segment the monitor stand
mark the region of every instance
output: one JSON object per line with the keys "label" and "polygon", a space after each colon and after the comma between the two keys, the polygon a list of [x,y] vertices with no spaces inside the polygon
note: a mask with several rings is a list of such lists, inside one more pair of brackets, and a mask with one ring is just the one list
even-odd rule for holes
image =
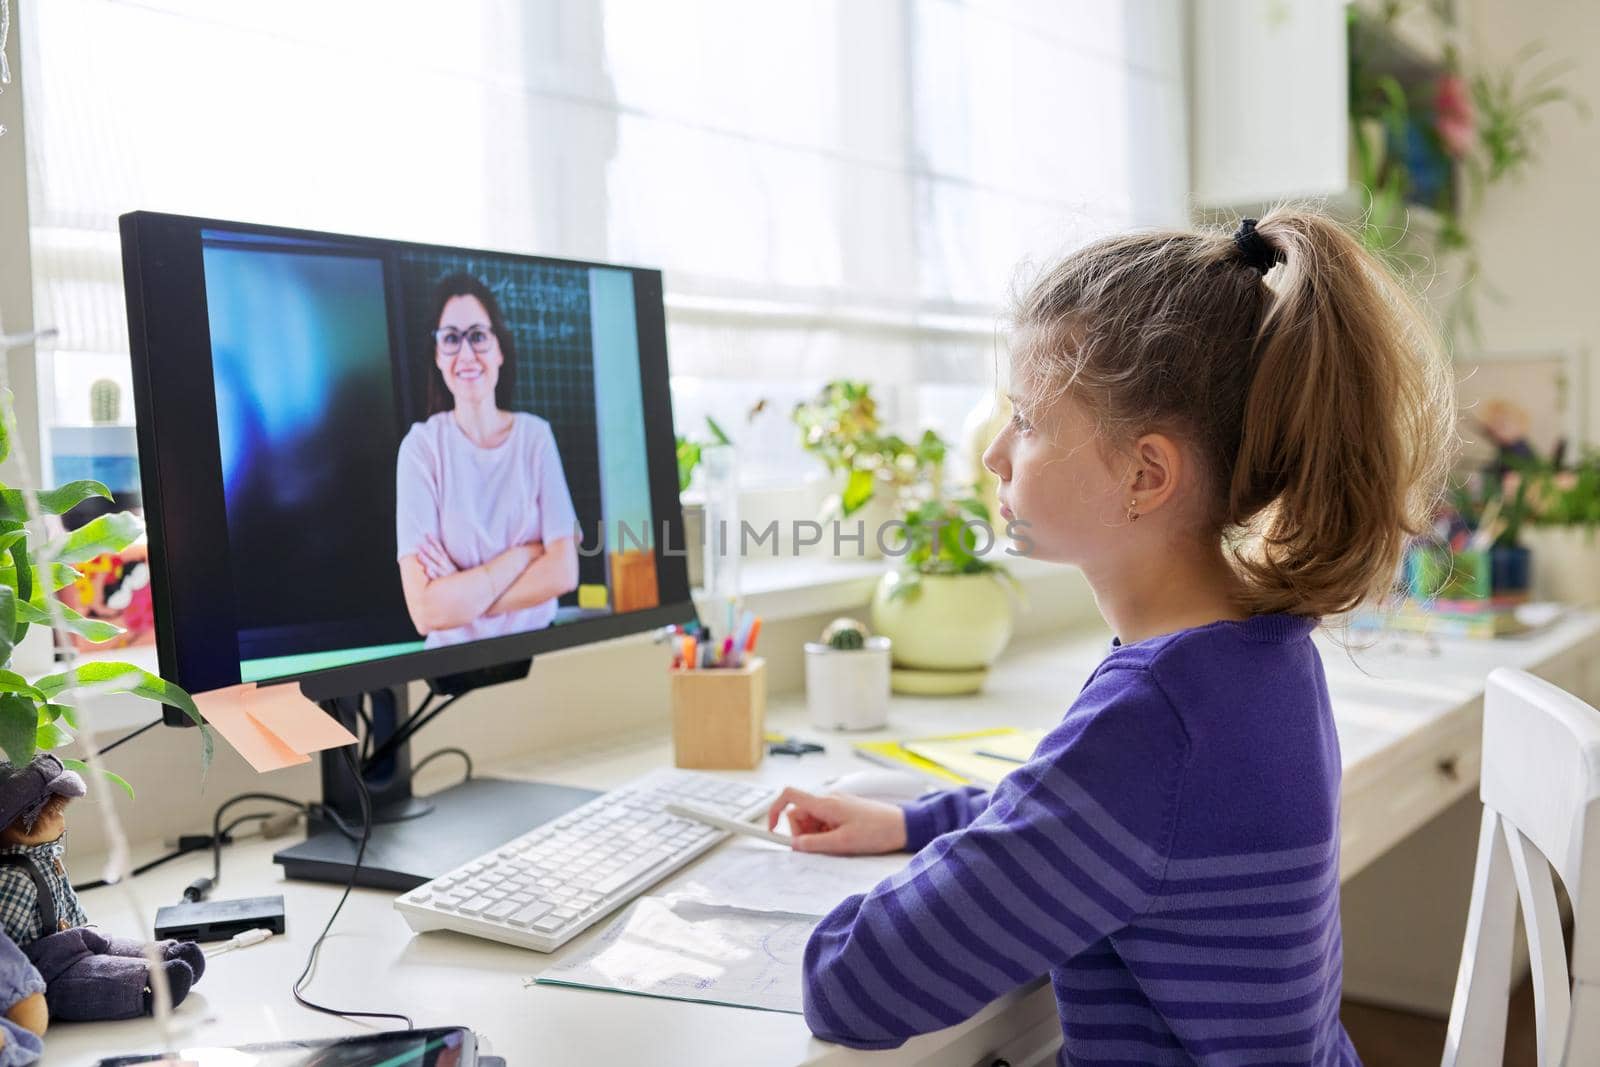
{"label": "monitor stand", "polygon": [[[599,794],[594,791],[555,784],[477,777],[421,798],[412,794],[408,742],[362,775],[373,805],[373,825],[355,885],[401,891],[423,884],[520,835],[575,808]],[[306,840],[275,853],[274,858],[289,879],[347,884],[350,880],[363,820],[359,792],[352,776],[346,748],[320,753],[323,804],[336,818],[315,814],[308,820]],[[404,715],[406,693],[403,687],[371,692],[373,736],[380,743],[397,730]],[[320,702],[323,709],[355,733],[359,695]]]}

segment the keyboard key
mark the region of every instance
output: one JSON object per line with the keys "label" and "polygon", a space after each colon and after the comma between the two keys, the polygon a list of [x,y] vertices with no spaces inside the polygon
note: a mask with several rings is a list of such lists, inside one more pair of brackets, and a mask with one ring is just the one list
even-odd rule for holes
{"label": "keyboard key", "polygon": [[648,853],[620,869],[594,885],[593,889],[603,895],[609,895],[661,863],[670,853],[662,851]]}
{"label": "keyboard key", "polygon": [[535,901],[512,914],[509,920],[511,924],[519,926],[529,926],[550,912],[552,907],[549,903],[541,901]]}
{"label": "keyboard key", "polygon": [[504,921],[520,910],[522,906],[517,901],[509,900],[504,900],[485,910],[483,914],[484,918],[496,921]]}
{"label": "keyboard key", "polygon": [[662,770],[639,778],[508,842],[400,898],[401,912],[420,926],[419,913],[431,910],[481,919],[479,933],[486,938],[512,940],[496,933],[514,928],[529,931],[520,939],[535,948],[552,947],[627,903],[636,883],[652,883],[728,836],[724,832],[665,813],[666,803],[688,801],[734,818],[747,818],[764,807],[774,794],[765,787],[692,772]]}

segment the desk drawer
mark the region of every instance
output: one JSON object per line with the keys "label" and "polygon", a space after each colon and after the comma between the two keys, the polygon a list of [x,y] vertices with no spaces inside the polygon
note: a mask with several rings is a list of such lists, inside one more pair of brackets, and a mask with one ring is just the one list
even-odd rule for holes
{"label": "desk drawer", "polygon": [[1476,791],[1481,765],[1482,700],[1444,717],[1440,722],[1373,755],[1345,774],[1341,800],[1341,880],[1346,880],[1466,794]]}

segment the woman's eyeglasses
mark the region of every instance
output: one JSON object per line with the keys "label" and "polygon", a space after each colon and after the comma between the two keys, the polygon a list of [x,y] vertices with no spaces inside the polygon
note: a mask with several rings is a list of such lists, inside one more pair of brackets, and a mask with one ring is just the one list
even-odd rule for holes
{"label": "woman's eyeglasses", "polygon": [[474,353],[481,355],[489,351],[495,335],[485,327],[476,325],[463,332],[453,327],[442,328],[433,332],[439,349],[445,355],[454,356],[460,352],[464,339]]}

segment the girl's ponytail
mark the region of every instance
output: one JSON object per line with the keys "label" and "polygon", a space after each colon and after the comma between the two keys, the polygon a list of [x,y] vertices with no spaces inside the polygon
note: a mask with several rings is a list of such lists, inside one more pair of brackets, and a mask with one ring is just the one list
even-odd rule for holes
{"label": "girl's ponytail", "polygon": [[1390,588],[1407,537],[1425,529],[1447,473],[1455,428],[1453,383],[1429,321],[1387,269],[1334,221],[1314,213],[1278,208],[1236,232],[1153,231],[1110,238],[1088,246],[1049,269],[1020,299],[1013,316],[1023,342],[1016,355],[1025,378],[1054,393],[1069,389],[1096,417],[1104,439],[1115,447],[1153,429],[1178,434],[1192,445],[1208,482],[1203,534],[1220,537],[1239,574],[1239,606],[1252,614],[1282,612],[1319,617],[1345,611]]}
{"label": "girl's ponytail", "polygon": [[1231,540],[1246,590],[1244,608],[1253,613],[1287,611],[1316,617],[1343,612],[1390,588],[1407,538],[1427,528],[1447,471],[1454,424],[1453,386],[1427,320],[1382,264],[1335,222],[1313,213],[1277,209],[1253,227],[1243,226],[1235,242],[1245,260],[1262,245],[1279,264],[1270,281],[1272,293],[1255,336],[1255,371],[1245,400],[1238,453],[1228,489],[1226,526],[1252,535]]}

